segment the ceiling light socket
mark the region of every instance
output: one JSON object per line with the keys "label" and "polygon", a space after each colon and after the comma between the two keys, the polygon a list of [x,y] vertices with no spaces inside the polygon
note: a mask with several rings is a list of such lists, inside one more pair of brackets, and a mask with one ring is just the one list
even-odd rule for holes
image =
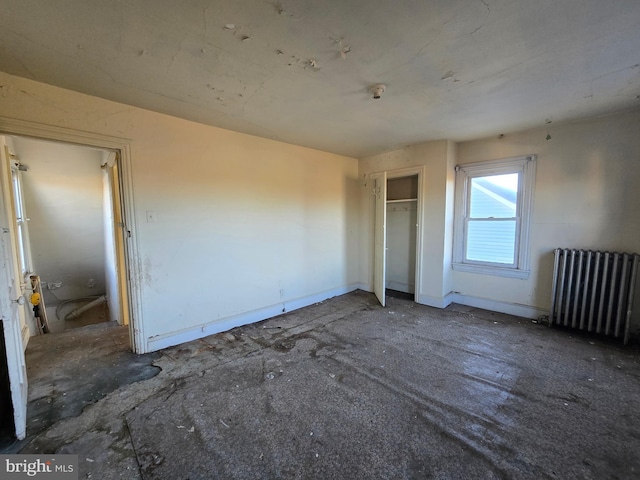
{"label": "ceiling light socket", "polygon": [[386,87],[384,84],[378,84],[371,87],[370,90],[373,95],[374,100],[375,99],[380,99],[382,95],[385,91]]}

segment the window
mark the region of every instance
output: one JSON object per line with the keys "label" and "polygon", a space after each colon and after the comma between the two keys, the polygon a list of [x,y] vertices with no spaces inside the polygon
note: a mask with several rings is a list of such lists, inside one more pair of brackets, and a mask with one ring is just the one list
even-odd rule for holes
{"label": "window", "polygon": [[456,166],[456,194],[453,268],[456,270],[520,278],[527,278],[529,274],[529,231],[535,170],[535,155]]}
{"label": "window", "polygon": [[12,163],[12,181],[14,204],[16,219],[16,230],[18,253],[21,271],[23,275],[29,273],[30,269],[28,253],[28,240],[27,227],[25,215],[24,204],[20,171],[18,165]]}

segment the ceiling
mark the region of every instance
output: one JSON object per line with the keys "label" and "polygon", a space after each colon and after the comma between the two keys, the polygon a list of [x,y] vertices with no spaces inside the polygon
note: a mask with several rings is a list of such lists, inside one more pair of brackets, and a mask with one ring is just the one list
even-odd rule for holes
{"label": "ceiling", "polygon": [[[207,124],[359,158],[429,140],[446,139],[460,141],[640,107],[640,2],[636,0],[299,0],[192,0],[188,1],[162,0],[3,0],[0,21],[0,70],[30,79]],[[380,83],[387,86],[381,98],[374,101],[370,86]]]}

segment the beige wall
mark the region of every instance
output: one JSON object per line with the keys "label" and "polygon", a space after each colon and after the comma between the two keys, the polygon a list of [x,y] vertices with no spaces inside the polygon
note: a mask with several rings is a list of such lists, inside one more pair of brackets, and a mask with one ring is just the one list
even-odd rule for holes
{"label": "beige wall", "polygon": [[[235,322],[262,317],[355,288],[357,284],[358,192],[358,163],[355,159],[211,127],[84,95],[0,73],[0,110],[3,116],[85,131],[131,139],[130,146],[137,231],[142,277],[141,285],[142,315],[149,347],[153,349],[213,332],[230,317]],[[147,223],[147,212],[153,212],[153,223]]]}
{"label": "beige wall", "polygon": [[[548,310],[550,306],[553,249],[557,247],[597,249],[615,251],[640,252],[640,140],[640,111],[608,116],[514,134],[462,143],[458,144],[458,162],[463,163],[531,154],[538,155],[531,232],[531,275],[529,279],[522,280],[453,271],[453,289],[465,295]],[[545,140],[548,133],[552,138]]]}

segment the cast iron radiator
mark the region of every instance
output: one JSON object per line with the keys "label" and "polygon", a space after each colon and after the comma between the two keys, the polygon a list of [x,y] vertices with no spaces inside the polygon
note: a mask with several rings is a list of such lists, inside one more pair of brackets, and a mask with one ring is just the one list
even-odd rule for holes
{"label": "cast iron radiator", "polygon": [[637,272],[640,255],[634,254],[555,248],[551,306],[549,318],[549,327],[554,324],[616,337],[622,337],[625,345],[629,338],[629,330]]}

